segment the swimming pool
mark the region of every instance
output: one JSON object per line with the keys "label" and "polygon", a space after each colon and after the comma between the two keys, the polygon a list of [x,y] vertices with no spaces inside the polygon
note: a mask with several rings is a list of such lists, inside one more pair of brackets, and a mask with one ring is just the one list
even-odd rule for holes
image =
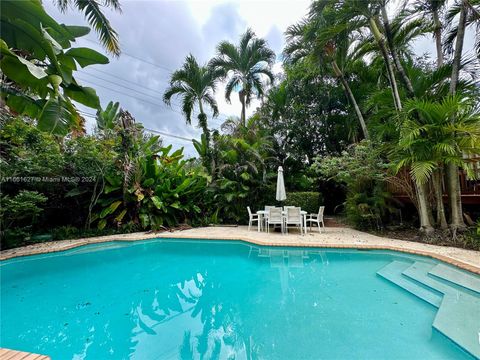
{"label": "swimming pool", "polygon": [[[370,251],[304,248],[260,247],[241,242],[157,239],[139,242],[115,242],[86,246],[60,253],[32,256],[3,261],[1,265],[1,347],[50,355],[54,359],[358,359],[470,359],[472,355],[432,326],[442,311],[442,287],[446,286],[472,303],[474,313],[480,295],[467,287],[459,286],[431,273],[428,277],[440,284],[440,291],[426,281],[422,282],[404,275],[423,266],[434,272],[440,267],[444,274],[455,270],[433,259],[387,251]],[[480,313],[463,314],[470,319],[480,320]],[[470,282],[479,281],[478,277],[466,274]],[[395,270],[404,271],[395,281]],[[411,289],[403,283],[411,280]]]}

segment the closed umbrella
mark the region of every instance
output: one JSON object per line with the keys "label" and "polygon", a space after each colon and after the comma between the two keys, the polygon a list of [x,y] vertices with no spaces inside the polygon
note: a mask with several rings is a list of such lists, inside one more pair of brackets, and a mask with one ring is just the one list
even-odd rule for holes
{"label": "closed umbrella", "polygon": [[276,200],[278,201],[282,201],[286,200],[286,194],[284,180],[283,172],[283,168],[279,165],[277,179],[276,196]]}

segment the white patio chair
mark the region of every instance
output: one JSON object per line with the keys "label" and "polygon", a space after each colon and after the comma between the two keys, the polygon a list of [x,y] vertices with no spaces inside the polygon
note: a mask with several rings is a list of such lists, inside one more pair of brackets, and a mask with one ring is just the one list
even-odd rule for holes
{"label": "white patio chair", "polygon": [[282,233],[284,232],[284,221],[281,208],[271,207],[268,211],[268,215],[266,219],[267,232],[269,232],[270,225],[280,225]]}
{"label": "white patio chair", "polygon": [[262,220],[263,220],[262,226],[266,226],[266,221],[268,217],[268,215],[269,209],[274,208],[276,207],[274,206],[266,206],[264,207],[265,213]]}
{"label": "white patio chair", "polygon": [[288,232],[288,226],[290,225],[294,225],[299,228],[299,229],[302,235],[303,233],[303,221],[301,213],[301,208],[299,207],[294,207],[290,208],[290,207],[286,209],[285,223],[285,227],[287,234]]}
{"label": "white patio chair", "polygon": [[324,221],[324,212],[325,206],[320,206],[318,213],[319,214],[309,214],[307,220],[306,218],[307,223],[310,222],[310,232],[312,229],[312,223],[316,223],[318,227],[319,231],[320,234],[321,232],[321,224],[323,228],[325,228]]}
{"label": "white patio chair", "polygon": [[259,219],[259,215],[257,214],[253,214],[249,206],[247,206],[248,214],[249,216],[249,220],[248,231],[250,231],[251,227],[254,222],[257,222],[258,225]]}

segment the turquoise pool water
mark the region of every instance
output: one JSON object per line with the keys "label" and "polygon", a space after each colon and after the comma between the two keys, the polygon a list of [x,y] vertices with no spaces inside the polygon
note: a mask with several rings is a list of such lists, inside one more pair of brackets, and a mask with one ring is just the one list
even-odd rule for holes
{"label": "turquoise pool water", "polygon": [[[1,262],[1,329],[0,346],[49,355],[54,359],[358,359],[467,359],[472,357],[431,327],[437,309],[377,275],[377,271],[394,260],[415,261],[418,257],[387,251],[370,251],[256,247],[241,242],[155,240],[135,243],[114,242],[83,247],[60,253],[14,259]],[[425,262],[436,262],[430,259],[421,258]]]}

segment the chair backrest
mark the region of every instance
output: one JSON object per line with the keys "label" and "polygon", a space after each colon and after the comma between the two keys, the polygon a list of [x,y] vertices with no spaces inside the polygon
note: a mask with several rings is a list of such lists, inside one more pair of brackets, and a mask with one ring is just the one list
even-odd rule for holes
{"label": "chair backrest", "polygon": [[281,223],[283,219],[282,218],[282,210],[281,208],[271,207],[268,210],[268,220],[270,223],[277,222]]}
{"label": "chair backrest", "polygon": [[252,213],[250,208],[251,207],[247,206],[247,210],[248,210],[249,217],[252,217]]}
{"label": "chair backrest", "polygon": [[300,222],[301,220],[301,208],[299,207],[290,207],[286,209],[286,218],[287,222]]}
{"label": "chair backrest", "polygon": [[318,214],[318,218],[319,220],[323,219],[324,212],[325,206],[320,206],[319,209]]}
{"label": "chair backrest", "polygon": [[265,211],[267,212],[270,210],[268,209],[275,208],[275,206],[265,206]]}
{"label": "chair backrest", "polygon": [[283,207],[285,212],[286,210],[287,212],[287,209],[291,208],[295,208],[295,206],[285,206]]}

